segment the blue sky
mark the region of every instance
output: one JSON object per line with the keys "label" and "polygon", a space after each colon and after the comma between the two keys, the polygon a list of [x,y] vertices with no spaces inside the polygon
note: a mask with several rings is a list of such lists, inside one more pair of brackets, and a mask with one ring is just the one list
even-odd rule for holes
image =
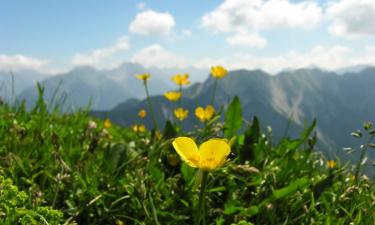
{"label": "blue sky", "polygon": [[360,64],[375,64],[375,0],[337,0],[333,1],[293,0],[246,0],[174,1],[170,0],[156,1],[113,0],[105,1],[71,0],[58,1],[42,0],[27,1],[23,0],[0,0],[0,69],[33,69],[51,73],[68,70],[76,66],[88,65],[100,68],[108,68],[115,67],[122,62],[136,62],[145,66],[172,67],[180,67],[193,66],[205,68],[215,64],[222,64],[229,68],[260,68],[272,73],[288,68],[297,68],[315,65],[327,69],[333,69]]}

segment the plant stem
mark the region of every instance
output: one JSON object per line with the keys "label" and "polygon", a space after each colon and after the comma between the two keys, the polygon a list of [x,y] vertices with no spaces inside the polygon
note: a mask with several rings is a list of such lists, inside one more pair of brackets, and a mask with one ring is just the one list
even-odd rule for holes
{"label": "plant stem", "polygon": [[215,98],[215,97],[217,86],[218,79],[216,78],[215,77],[214,87],[212,97],[211,99],[211,103],[209,103],[213,106]]}
{"label": "plant stem", "polygon": [[149,93],[148,88],[146,81],[144,83],[146,94],[148,104],[150,112],[154,127],[155,130],[158,130],[158,128],[156,120],[153,109],[151,102]]}
{"label": "plant stem", "polygon": [[361,152],[360,159],[357,164],[356,166],[355,181],[358,182],[359,178],[360,171],[362,166],[362,162],[367,155],[367,150],[370,144],[374,138],[374,136],[371,136],[369,139],[369,140],[365,145],[363,149],[361,149]]}
{"label": "plant stem", "polygon": [[152,197],[151,193],[149,191],[149,200],[152,208],[153,218],[156,225],[160,225],[159,221],[158,220],[157,213]]}
{"label": "plant stem", "polygon": [[196,219],[195,225],[200,225],[200,223],[203,219],[203,225],[205,225],[205,192],[208,175],[208,171],[202,171],[202,177],[200,190],[199,199],[198,209]]}
{"label": "plant stem", "polygon": [[179,85],[179,91],[181,94],[181,98],[180,96],[178,107],[181,107],[182,103],[182,85]]}

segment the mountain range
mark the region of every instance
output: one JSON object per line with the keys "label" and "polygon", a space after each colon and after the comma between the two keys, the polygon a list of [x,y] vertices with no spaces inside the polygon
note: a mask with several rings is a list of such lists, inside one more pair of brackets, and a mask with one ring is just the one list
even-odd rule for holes
{"label": "mountain range", "polygon": [[[343,147],[355,147],[360,145],[360,141],[350,136],[351,132],[360,129],[364,121],[370,121],[375,122],[375,67],[368,67],[357,73],[347,73],[340,75],[336,73],[325,71],[315,68],[284,71],[274,77],[260,70],[241,70],[231,71],[224,79],[219,80],[215,97],[215,107],[218,111],[220,106],[226,107],[234,96],[238,96],[241,101],[245,120],[250,121],[254,115],[259,118],[264,130],[269,124],[272,128],[275,141],[286,135],[295,137],[316,118],[318,123],[316,129],[319,140],[319,147],[329,157],[339,156],[348,159],[357,160],[358,154],[348,155],[342,151]],[[202,83],[197,83],[183,90],[184,96],[182,103],[183,107],[189,109],[189,117],[181,123],[185,130],[189,130],[199,125],[199,121],[194,115],[194,109],[198,106],[207,106],[210,102],[214,87],[214,78],[210,77]],[[137,112],[141,109],[148,109],[145,100],[130,99],[107,111],[92,111],[92,115],[102,118],[108,117],[114,122],[123,126],[130,126],[136,121],[144,123],[149,127],[153,127],[149,116],[142,121],[137,116]],[[159,126],[163,125],[167,119],[174,120],[172,112],[177,104],[169,102],[160,94],[151,98]],[[375,151],[371,151],[369,156],[375,160]]]}
{"label": "mountain range", "polygon": [[[134,74],[149,73],[153,76],[149,84],[150,95],[155,95],[160,94],[165,90],[172,88],[173,83],[169,80],[171,76],[181,72],[181,69],[175,68],[146,68],[138,64],[132,63],[124,63],[117,67],[110,69],[98,69],[88,66],[77,67],[65,73],[58,74],[53,76],[32,71],[18,71],[13,73],[14,77],[12,82],[12,76],[9,71],[0,71],[0,95],[9,100],[17,98],[20,101],[25,100],[27,107],[30,108],[34,106],[38,95],[38,90],[35,83],[38,82],[44,87],[44,97],[48,104],[62,103],[64,111],[70,111],[88,106],[89,102],[92,109],[99,110],[109,110],[125,100],[132,98],[143,99],[145,96],[144,88],[141,82],[135,78]],[[186,73],[190,73],[192,82],[201,81],[208,75],[208,70],[197,69],[193,67],[189,67],[182,70]]]}

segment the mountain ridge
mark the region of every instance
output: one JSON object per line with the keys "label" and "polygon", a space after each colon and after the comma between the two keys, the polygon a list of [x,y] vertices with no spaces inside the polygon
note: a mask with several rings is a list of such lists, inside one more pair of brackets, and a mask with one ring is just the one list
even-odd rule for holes
{"label": "mountain ridge", "polygon": [[[240,98],[245,119],[250,121],[253,116],[257,116],[263,124],[263,130],[269,125],[273,128],[273,135],[277,141],[287,133],[292,137],[297,135],[316,117],[318,121],[317,132],[321,148],[326,150],[325,154],[331,157],[337,155],[356,161],[357,155],[348,156],[340,149],[350,146],[358,146],[359,142],[351,137],[349,133],[361,128],[363,121],[375,121],[375,105],[371,103],[375,97],[373,89],[375,82],[375,66],[364,70],[359,73],[349,73],[339,76],[332,72],[315,69],[306,69],[289,72],[284,72],[279,76],[272,76],[260,70],[240,70],[230,71],[226,77],[218,81],[217,90],[215,98],[215,108],[228,105],[232,98],[236,95]],[[189,118],[181,123],[185,130],[189,130],[200,124],[193,114],[196,106],[204,106],[210,103],[213,90],[214,78],[210,77],[203,82],[184,89],[183,107],[189,109],[190,113]],[[91,111],[92,115],[101,118],[109,117],[113,122],[125,126],[131,126],[134,121],[138,121],[137,112],[141,109],[148,109],[145,99],[124,102],[111,110],[103,112],[99,111]],[[175,108],[176,104],[170,103],[161,95],[151,97],[157,119],[161,126],[167,119],[174,120],[171,109]],[[150,117],[142,121],[149,127],[152,127]],[[370,153],[370,158],[375,159],[375,153]]]}

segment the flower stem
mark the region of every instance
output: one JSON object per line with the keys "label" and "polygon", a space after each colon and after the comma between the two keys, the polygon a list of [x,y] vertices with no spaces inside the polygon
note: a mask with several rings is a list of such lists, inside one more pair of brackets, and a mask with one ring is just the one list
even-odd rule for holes
{"label": "flower stem", "polygon": [[196,218],[195,225],[200,225],[201,223],[199,222],[203,221],[203,225],[205,225],[205,192],[208,175],[208,171],[202,171],[202,177],[200,191],[199,198],[198,209]]}
{"label": "flower stem", "polygon": [[150,98],[148,87],[146,82],[144,82],[145,89],[146,93],[147,100],[150,112],[154,127],[155,130],[158,130],[158,128],[156,120],[153,109]]}
{"label": "flower stem", "polygon": [[218,79],[215,78],[214,87],[212,96],[211,101],[210,105],[211,104],[213,106],[215,98],[215,97],[217,86]]}
{"label": "flower stem", "polygon": [[182,105],[182,85],[179,85],[179,91],[181,94],[181,96],[179,100],[179,104],[178,107],[181,107]]}

